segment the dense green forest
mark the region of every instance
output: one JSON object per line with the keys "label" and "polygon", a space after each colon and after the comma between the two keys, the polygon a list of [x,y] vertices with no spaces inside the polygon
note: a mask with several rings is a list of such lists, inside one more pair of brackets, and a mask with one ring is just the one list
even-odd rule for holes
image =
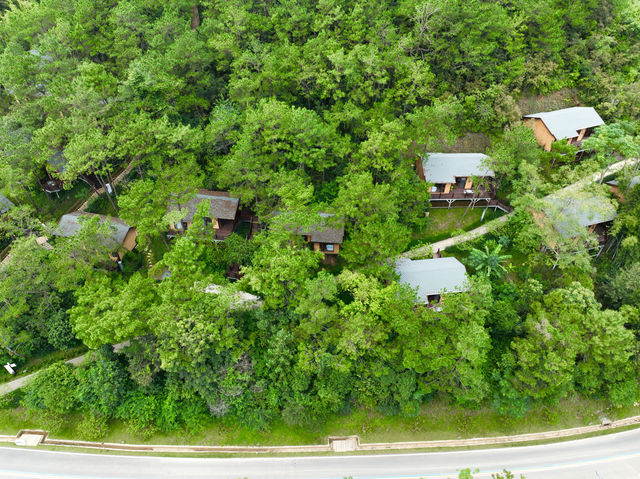
{"label": "dense green forest", "polygon": [[[138,434],[202,427],[212,416],[262,429],[276,420],[304,426],[361,408],[402,416],[418,415],[423,405],[437,398],[468,408],[488,405],[504,415],[520,416],[537,403],[553,403],[574,393],[624,406],[640,400],[640,186],[633,186],[631,170],[617,176],[624,198],[602,254],[593,255],[594,237],[587,230],[579,238],[554,238],[552,250],[541,248],[551,234],[530,213],[543,197],[623,158],[640,156],[640,4],[632,0],[225,0],[25,0],[5,2],[0,34],[0,192],[17,204],[0,219],[0,249],[11,244],[0,271],[0,362],[26,363],[30,358],[83,344],[97,351],[94,360],[79,368],[53,364],[8,405],[33,411],[52,429],[82,411],[81,433],[98,438],[119,418]],[[479,137],[496,173],[499,197],[516,208],[509,221],[486,236],[450,251],[468,266],[470,291],[445,296],[441,308],[415,307],[415,292],[397,281],[392,258],[418,244],[433,225],[429,215],[429,189],[413,169],[417,154],[433,151],[471,151],[465,143]],[[169,207],[186,201],[200,188],[230,192],[261,221],[261,230],[250,242],[238,233],[218,243],[197,212],[193,227],[169,241],[165,233],[177,218]],[[99,238],[109,226],[89,220],[73,238],[51,237],[57,222],[73,202],[80,202],[129,166],[129,173],[95,209],[137,227],[138,247],[117,267]],[[592,154],[576,162],[576,147],[559,143],[546,153],[520,119],[525,113],[573,105],[593,106],[607,123],[584,142]],[[344,220],[345,238],[337,264],[327,265],[289,225],[315,225],[320,211]],[[67,163],[57,174],[66,191],[48,195],[39,188],[48,161],[62,152]],[[261,307],[238,307],[237,290],[260,296]],[[238,264],[243,278],[231,283],[224,272]],[[131,344],[115,354],[110,345],[128,340]],[[225,285],[218,295],[204,291],[210,284]],[[51,238],[46,248],[36,243],[39,236]],[[98,182],[90,188],[82,179],[89,175]],[[590,190],[609,191],[596,182]]]}

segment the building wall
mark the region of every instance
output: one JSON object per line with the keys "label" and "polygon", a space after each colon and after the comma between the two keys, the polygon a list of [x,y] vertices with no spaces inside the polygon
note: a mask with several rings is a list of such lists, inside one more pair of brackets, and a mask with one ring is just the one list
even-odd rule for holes
{"label": "building wall", "polygon": [[130,228],[126,235],[124,240],[123,245],[128,251],[132,251],[135,247],[136,246],[137,232],[136,228]]}
{"label": "building wall", "polygon": [[327,255],[335,254],[336,255],[339,253],[340,245],[341,244],[333,243],[334,249],[335,250],[331,251],[323,250],[320,243],[315,242],[314,241],[313,246],[314,251],[318,251],[322,252]]}
{"label": "building wall", "polygon": [[419,178],[425,181],[425,177],[424,173],[423,162],[422,160],[419,156],[416,160],[415,164],[417,175],[418,173]]}
{"label": "building wall", "polygon": [[555,138],[547,128],[542,120],[535,118],[529,118],[525,120],[525,124],[533,129],[535,136],[540,146],[542,146],[546,151],[550,151],[552,142],[555,141]]}

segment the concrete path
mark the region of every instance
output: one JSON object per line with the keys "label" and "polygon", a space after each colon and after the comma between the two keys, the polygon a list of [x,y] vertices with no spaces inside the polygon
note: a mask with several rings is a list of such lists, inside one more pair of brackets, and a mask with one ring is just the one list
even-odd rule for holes
{"label": "concrete path", "polygon": [[640,477],[640,429],[586,439],[543,445],[494,449],[408,454],[317,456],[313,457],[225,458],[203,458],[101,455],[17,448],[0,448],[0,479],[26,478],[146,479],[167,477],[185,479],[199,478],[252,479],[340,479],[347,477],[358,479],[378,479],[457,478],[461,468],[471,468],[475,479],[488,479],[494,473],[507,469],[514,473],[517,479],[522,473],[527,479],[561,478],[566,479],[615,479]]}
{"label": "concrete path", "polygon": [[[453,237],[414,249],[401,254],[400,257],[405,258],[413,258],[425,256],[444,250],[449,247],[478,238],[500,225],[508,221],[509,217],[514,213],[512,212],[489,222],[477,228],[457,236]],[[585,178],[567,186],[555,193],[580,189],[591,183],[600,182],[604,176],[608,176],[617,173],[626,167],[636,163],[640,160],[634,158],[630,158],[613,164],[608,167]]]}
{"label": "concrete path", "polygon": [[[6,383],[0,384],[0,397],[10,393],[26,385],[34,379],[38,375],[40,371],[35,372]],[[90,352],[83,355],[70,359],[65,362],[74,366],[78,366],[92,353]],[[117,352],[129,345],[129,340],[121,343],[114,345],[114,351]]]}
{"label": "concrete path", "polygon": [[405,252],[399,257],[408,258],[413,258],[434,254],[439,251],[443,251],[448,247],[472,240],[485,234],[492,230],[498,226],[507,222],[509,218],[513,213],[509,213],[490,221],[483,225],[460,235],[449,238]]}

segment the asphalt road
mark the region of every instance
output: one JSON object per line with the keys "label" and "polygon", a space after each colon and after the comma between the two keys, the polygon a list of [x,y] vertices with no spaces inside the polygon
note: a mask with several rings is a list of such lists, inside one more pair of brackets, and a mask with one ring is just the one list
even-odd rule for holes
{"label": "asphalt road", "polygon": [[200,478],[251,479],[259,478],[290,479],[340,479],[351,476],[355,479],[457,478],[460,468],[480,469],[473,478],[488,478],[491,473],[507,468],[518,475],[523,473],[527,479],[550,478],[575,479],[619,479],[640,477],[640,429],[591,438],[547,445],[438,453],[280,458],[172,458],[141,456],[121,456],[59,452],[31,449],[0,448],[0,478],[69,479],[87,478],[94,479]]}

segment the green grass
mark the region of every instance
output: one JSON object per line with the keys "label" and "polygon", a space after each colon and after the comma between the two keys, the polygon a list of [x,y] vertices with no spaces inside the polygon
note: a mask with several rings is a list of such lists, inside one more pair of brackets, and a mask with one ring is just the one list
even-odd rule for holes
{"label": "green grass", "polygon": [[[167,253],[167,248],[161,237],[157,236],[151,237],[151,243],[150,245],[152,253],[153,259],[153,263],[155,264],[163,259],[165,253]],[[140,249],[142,251],[144,250]]]}
{"label": "green grass", "polygon": [[105,215],[114,217],[117,216],[105,192],[94,199],[87,205],[86,212]]}
{"label": "green grass", "polygon": [[246,221],[242,221],[240,222],[239,222],[234,232],[244,238],[246,238],[250,230],[251,226],[250,222]]}
{"label": "green grass", "polygon": [[84,345],[64,350],[32,357],[26,363],[17,368],[16,374],[10,375],[3,369],[0,373],[0,384],[14,380],[27,375],[44,368],[56,362],[63,360],[67,360],[84,354],[88,349]]}
{"label": "green grass", "polygon": [[[38,208],[38,216],[45,221],[57,221],[73,207],[82,203],[90,194],[90,187],[83,181],[76,181],[71,189],[61,191],[57,193],[47,194],[39,188],[32,189],[32,196]],[[30,204],[29,200],[25,197],[22,202],[25,204]]]}
{"label": "green grass", "polygon": [[[305,427],[294,427],[279,423],[272,424],[268,430],[257,430],[220,420],[212,420],[202,432],[195,434],[180,432],[172,434],[154,434],[146,440],[131,434],[122,422],[114,422],[107,436],[101,441],[116,442],[158,444],[263,445],[281,445],[326,444],[328,435],[359,435],[362,443],[450,439],[511,435],[546,431],[598,424],[604,416],[613,420],[640,414],[640,407],[608,409],[604,402],[573,397],[564,400],[552,407],[539,405],[533,408],[522,418],[502,417],[486,406],[471,410],[436,401],[427,404],[419,416],[407,418],[359,410],[347,416],[336,416],[322,424]],[[0,434],[13,434],[22,428],[43,427],[22,409],[3,410],[0,416]],[[61,430],[52,434],[55,438],[78,439],[74,427],[79,421],[78,415],[70,418]]]}
{"label": "green grass", "polygon": [[410,249],[418,245],[431,243],[445,239],[455,235],[456,232],[463,231],[469,231],[505,214],[500,210],[488,209],[482,221],[481,219],[484,208],[477,208],[469,209],[465,215],[466,208],[431,208],[429,211],[429,222],[426,228],[422,231],[414,233],[409,247]]}

